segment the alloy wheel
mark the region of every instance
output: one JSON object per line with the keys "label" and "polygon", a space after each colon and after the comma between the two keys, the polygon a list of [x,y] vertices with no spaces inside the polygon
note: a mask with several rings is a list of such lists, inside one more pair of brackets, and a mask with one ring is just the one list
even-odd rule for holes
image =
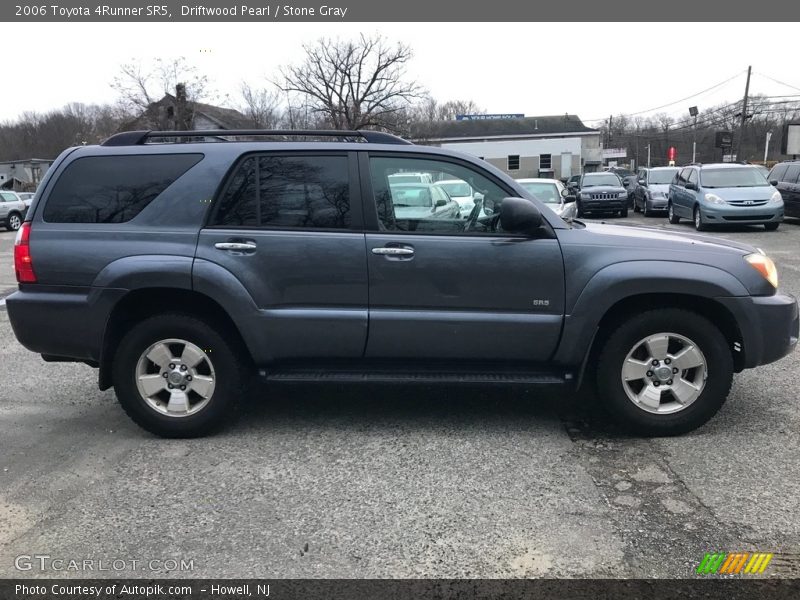
{"label": "alloy wheel", "polygon": [[153,410],[163,415],[179,418],[195,414],[207,406],[213,395],[216,382],[216,376],[213,364],[208,356],[201,348],[186,340],[171,338],[155,342],[142,353],[137,363],[135,376],[137,388],[144,402]]}
{"label": "alloy wheel", "polygon": [[623,361],[621,372],[623,388],[629,400],[642,410],[656,414],[673,414],[685,409],[697,400],[705,387],[708,371],[706,358],[696,343],[682,335],[664,332],[651,335],[636,342]]}

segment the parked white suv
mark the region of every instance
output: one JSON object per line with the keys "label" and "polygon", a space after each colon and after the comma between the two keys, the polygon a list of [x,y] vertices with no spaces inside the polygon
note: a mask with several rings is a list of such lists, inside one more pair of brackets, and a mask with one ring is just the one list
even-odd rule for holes
{"label": "parked white suv", "polygon": [[16,231],[20,228],[27,210],[26,204],[15,192],[9,191],[0,191],[0,224],[4,225],[8,230]]}

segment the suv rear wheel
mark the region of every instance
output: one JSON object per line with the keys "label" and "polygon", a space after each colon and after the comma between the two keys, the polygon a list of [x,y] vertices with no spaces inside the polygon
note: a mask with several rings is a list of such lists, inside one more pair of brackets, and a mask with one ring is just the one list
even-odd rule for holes
{"label": "suv rear wheel", "polygon": [[695,313],[680,309],[660,309],[645,312],[628,320],[612,333],[602,348],[597,367],[598,391],[613,415],[636,433],[647,435],[676,435],[690,431],[706,423],[725,402],[732,383],[733,361],[726,338],[710,321]]}
{"label": "suv rear wheel", "polygon": [[242,394],[246,373],[234,348],[226,338],[209,324],[192,316],[177,313],[158,315],[147,319],[134,326],[123,339],[116,353],[112,369],[114,387],[120,403],[128,415],[143,428],[159,436],[180,438],[202,436],[219,428],[234,415],[237,402]]}

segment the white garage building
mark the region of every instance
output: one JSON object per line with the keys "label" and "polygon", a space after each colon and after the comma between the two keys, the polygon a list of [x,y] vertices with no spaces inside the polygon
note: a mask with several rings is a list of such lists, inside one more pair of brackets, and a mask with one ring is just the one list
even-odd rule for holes
{"label": "white garage building", "polygon": [[420,124],[414,129],[415,142],[442,147],[478,156],[516,178],[538,177],[561,178],[599,169],[602,163],[602,152],[599,130],[586,127],[578,117],[572,115],[515,118],[440,121]]}

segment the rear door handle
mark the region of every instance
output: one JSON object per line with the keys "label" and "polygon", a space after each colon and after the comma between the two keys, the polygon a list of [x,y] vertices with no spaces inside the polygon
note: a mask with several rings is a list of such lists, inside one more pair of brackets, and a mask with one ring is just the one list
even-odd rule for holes
{"label": "rear door handle", "polygon": [[411,248],[403,247],[377,247],[372,249],[372,253],[378,255],[393,256],[397,257],[408,256],[413,256],[415,251]]}
{"label": "rear door handle", "polygon": [[255,251],[257,247],[255,243],[249,242],[220,242],[215,244],[215,248],[228,251],[249,252]]}

